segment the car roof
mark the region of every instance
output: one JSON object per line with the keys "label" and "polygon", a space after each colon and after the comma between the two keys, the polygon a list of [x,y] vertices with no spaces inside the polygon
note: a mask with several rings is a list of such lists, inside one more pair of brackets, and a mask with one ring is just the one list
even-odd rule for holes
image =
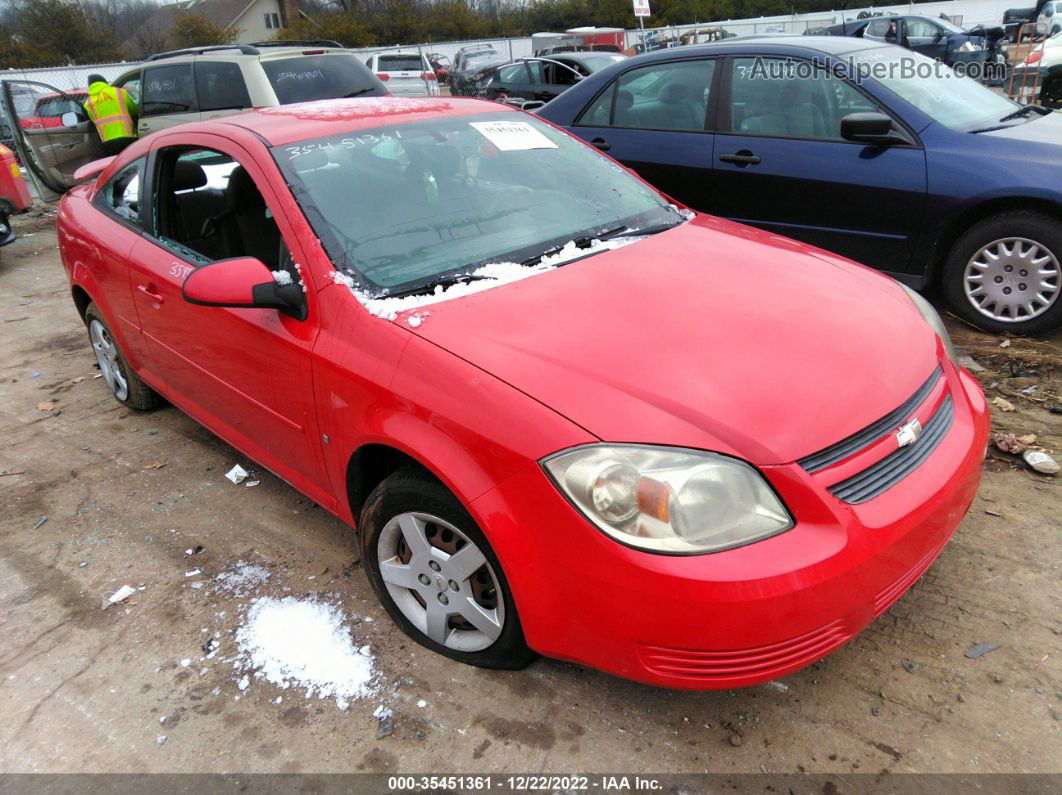
{"label": "car roof", "polygon": [[855,37],[822,35],[814,36],[795,35],[756,35],[731,38],[714,42],[659,50],[637,56],[628,60],[625,65],[629,67],[634,62],[643,63],[658,60],[667,60],[701,54],[706,55],[742,50],[746,52],[760,49],[781,52],[785,50],[795,50],[812,51],[832,56],[838,56],[855,52],[891,46],[878,41],[870,41]]}
{"label": "car roof", "polygon": [[216,128],[217,124],[233,125],[252,131],[272,147],[299,141],[354,132],[382,126],[415,122],[446,117],[470,116],[492,113],[521,113],[517,109],[500,103],[479,99],[444,97],[408,97],[381,96],[361,98],[325,100],[254,109],[201,124],[181,126],[190,132]]}

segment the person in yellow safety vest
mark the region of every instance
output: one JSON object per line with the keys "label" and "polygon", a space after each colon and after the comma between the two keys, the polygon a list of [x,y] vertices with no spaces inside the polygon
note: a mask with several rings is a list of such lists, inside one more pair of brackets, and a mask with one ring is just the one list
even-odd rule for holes
{"label": "person in yellow safety vest", "polygon": [[90,74],[89,79],[89,96],[84,105],[99,134],[105,155],[116,155],[137,138],[136,118],[139,109],[136,101],[130,93],[122,88],[116,88],[109,85],[104,77],[98,74]]}

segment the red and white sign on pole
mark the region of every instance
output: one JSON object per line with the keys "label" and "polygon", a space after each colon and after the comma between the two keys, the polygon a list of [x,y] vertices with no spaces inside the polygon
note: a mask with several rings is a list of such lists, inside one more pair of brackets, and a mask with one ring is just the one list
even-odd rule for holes
{"label": "red and white sign on pole", "polygon": [[638,18],[650,16],[650,9],[649,0],[633,0],[634,17],[640,17]]}

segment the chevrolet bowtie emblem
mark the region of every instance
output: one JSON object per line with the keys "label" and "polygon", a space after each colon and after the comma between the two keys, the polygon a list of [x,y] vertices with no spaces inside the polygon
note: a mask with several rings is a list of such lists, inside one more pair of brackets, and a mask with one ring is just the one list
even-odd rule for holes
{"label": "chevrolet bowtie emblem", "polygon": [[902,448],[915,443],[922,436],[923,429],[918,419],[913,419],[899,428],[896,434],[896,439],[899,447]]}

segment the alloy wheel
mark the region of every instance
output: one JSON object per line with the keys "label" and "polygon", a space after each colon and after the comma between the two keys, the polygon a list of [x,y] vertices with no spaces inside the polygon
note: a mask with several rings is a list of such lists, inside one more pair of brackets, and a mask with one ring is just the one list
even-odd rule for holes
{"label": "alloy wheel", "polygon": [[119,360],[119,355],[117,347],[105,326],[95,318],[90,321],[89,328],[90,341],[98,363],[102,376],[117,399],[123,401],[129,397],[129,388]]}
{"label": "alloy wheel", "polygon": [[490,647],[501,635],[505,620],[505,609],[498,578],[483,552],[467,535],[445,520],[427,513],[407,512],[392,517],[381,531],[377,547],[380,575],[395,605],[414,626],[433,641],[455,651],[476,652]]}
{"label": "alloy wheel", "polygon": [[964,272],[963,285],[966,298],[979,313],[996,321],[1013,323],[1022,322],[1040,316],[1058,300],[1062,275],[1057,258],[1047,247],[1031,239],[1020,237],[1008,237],[995,240],[981,247],[968,262]]}

